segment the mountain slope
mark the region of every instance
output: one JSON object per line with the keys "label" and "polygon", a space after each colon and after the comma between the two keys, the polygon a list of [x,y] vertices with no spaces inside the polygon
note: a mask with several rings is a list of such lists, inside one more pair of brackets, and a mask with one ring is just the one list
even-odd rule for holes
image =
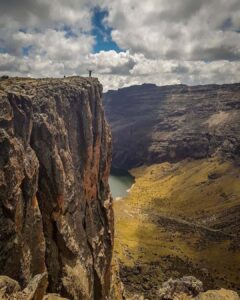
{"label": "mountain slope", "polygon": [[[210,289],[223,287],[238,290],[240,282],[239,272],[240,258],[239,238],[240,204],[240,177],[239,166],[231,162],[222,162],[215,158],[196,160],[186,160],[176,163],[169,163],[155,164],[134,169],[130,172],[135,175],[136,181],[128,196],[123,200],[114,203],[115,219],[115,253],[120,261],[120,274],[128,292],[133,293],[143,293],[147,298],[151,295],[150,299],[158,299],[157,294],[160,284],[170,278],[177,278],[187,275],[193,275],[204,283],[205,288]],[[212,174],[219,174],[215,179],[211,178]]]}
{"label": "mountain slope", "polygon": [[113,135],[113,168],[128,169],[135,176],[136,181],[128,196],[123,200],[114,203],[116,235],[115,254],[120,259],[120,274],[129,294],[140,293],[151,299],[158,299],[158,291],[160,284],[171,277],[176,278],[191,274],[203,281],[205,288],[218,288],[223,287],[238,290],[240,282],[239,272],[240,256],[239,242],[240,200],[240,157],[240,84],[220,85],[211,85],[190,87],[182,85],[160,87],[150,84],[146,84],[107,92],[104,96],[104,104]]}
{"label": "mountain slope", "polygon": [[191,87],[180,85],[159,87],[152,84],[139,85],[120,89],[116,91],[110,91],[104,94],[104,104],[107,118],[111,126],[113,137],[113,166],[117,168],[129,169],[145,163],[150,164],[165,161],[178,161],[185,158],[203,158],[212,155],[217,152],[221,153],[225,156],[232,157],[239,156],[240,150],[240,84],[195,86]]}

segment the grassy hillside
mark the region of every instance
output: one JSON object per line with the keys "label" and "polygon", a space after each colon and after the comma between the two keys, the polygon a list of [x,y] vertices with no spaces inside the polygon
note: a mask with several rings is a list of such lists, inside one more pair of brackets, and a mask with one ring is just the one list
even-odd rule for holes
{"label": "grassy hillside", "polygon": [[216,158],[199,160],[186,160],[175,164],[165,163],[133,169],[132,173],[136,178],[136,182],[127,198],[114,204],[116,237],[115,242],[115,253],[120,261],[121,277],[129,292],[143,292],[151,299],[155,299],[155,293],[160,283],[170,277],[176,277],[192,274],[204,281],[206,288],[225,287],[235,289],[240,287],[240,244],[238,240],[240,201],[240,174],[238,165],[229,162],[223,162]]}

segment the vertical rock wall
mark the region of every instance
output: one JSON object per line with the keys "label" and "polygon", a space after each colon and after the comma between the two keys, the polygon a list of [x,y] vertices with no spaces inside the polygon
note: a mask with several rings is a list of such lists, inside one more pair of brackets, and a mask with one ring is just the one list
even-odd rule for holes
{"label": "vertical rock wall", "polygon": [[74,77],[63,79],[44,79],[38,80],[10,79],[0,83],[0,224],[1,228],[0,243],[0,262],[1,274],[17,280],[24,287],[34,275],[47,271],[49,284],[48,291],[56,292],[71,299],[107,299],[110,285],[110,264],[112,252],[113,224],[112,206],[108,183],[111,154],[111,138],[109,129],[105,119],[101,101],[102,87],[96,79],[87,79]]}

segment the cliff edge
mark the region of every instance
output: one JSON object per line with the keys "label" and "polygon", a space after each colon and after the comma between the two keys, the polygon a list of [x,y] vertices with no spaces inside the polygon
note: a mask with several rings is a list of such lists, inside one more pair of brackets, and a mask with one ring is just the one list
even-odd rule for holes
{"label": "cliff edge", "polygon": [[6,275],[20,283],[21,288],[25,288],[34,277],[46,274],[46,282],[42,283],[43,290],[48,286],[47,291],[57,293],[70,299],[107,299],[110,287],[110,267],[113,239],[113,222],[112,203],[108,183],[111,154],[111,138],[109,128],[105,120],[101,99],[102,87],[96,78],[71,77],[62,79],[36,79],[12,78],[0,81],[0,225],[1,229],[0,242],[0,263],[1,275]]}

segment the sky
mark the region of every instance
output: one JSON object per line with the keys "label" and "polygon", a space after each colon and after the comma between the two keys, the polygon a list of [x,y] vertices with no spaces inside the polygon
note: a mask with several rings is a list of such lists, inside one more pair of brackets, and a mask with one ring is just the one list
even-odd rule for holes
{"label": "sky", "polygon": [[93,69],[93,75],[99,78],[105,90],[115,89],[135,84],[154,83],[158,85],[181,84],[195,85],[199,84],[240,82],[240,0],[234,0],[81,0],[0,0],[0,75],[42,77],[60,77],[74,75],[86,76],[89,69]]}

